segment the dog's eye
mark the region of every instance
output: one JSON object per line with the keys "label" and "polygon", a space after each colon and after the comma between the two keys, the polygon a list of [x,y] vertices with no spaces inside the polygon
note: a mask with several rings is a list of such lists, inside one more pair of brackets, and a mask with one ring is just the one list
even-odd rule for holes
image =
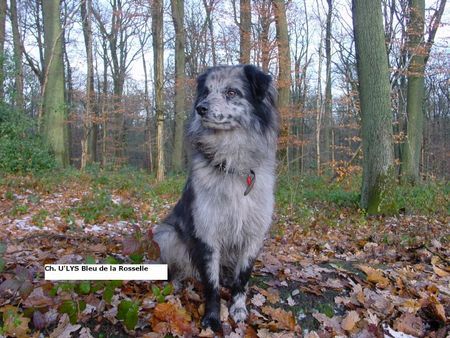
{"label": "dog's eye", "polygon": [[229,98],[235,98],[233,97],[237,96],[237,91],[233,89],[228,89],[226,92],[226,96]]}

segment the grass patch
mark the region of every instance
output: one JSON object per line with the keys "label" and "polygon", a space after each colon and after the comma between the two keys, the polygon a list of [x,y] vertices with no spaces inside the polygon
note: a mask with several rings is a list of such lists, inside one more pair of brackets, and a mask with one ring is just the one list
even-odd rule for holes
{"label": "grass patch", "polygon": [[450,215],[450,184],[447,182],[429,181],[415,186],[407,185],[400,185],[396,187],[393,194],[387,197],[383,203],[396,203],[399,211],[411,214],[417,214],[428,215],[437,214]]}
{"label": "grass patch", "polygon": [[[319,210],[332,212],[342,208],[359,210],[361,178],[359,175],[351,176],[339,182],[331,181],[329,177],[305,176],[291,176],[286,175],[278,177],[276,196],[277,206],[283,214],[294,216],[299,220],[307,219]],[[442,215],[450,215],[450,186],[449,182],[428,181],[422,184],[414,186],[408,185],[400,185],[394,186],[383,196],[382,205],[383,209],[396,210],[401,213],[427,215],[441,214]]]}
{"label": "grass patch", "polygon": [[93,223],[111,219],[132,220],[136,220],[136,214],[132,206],[126,203],[117,202],[113,200],[110,193],[105,190],[98,190],[84,197],[81,201],[80,205],[76,208],[76,212],[83,218],[86,223]]}

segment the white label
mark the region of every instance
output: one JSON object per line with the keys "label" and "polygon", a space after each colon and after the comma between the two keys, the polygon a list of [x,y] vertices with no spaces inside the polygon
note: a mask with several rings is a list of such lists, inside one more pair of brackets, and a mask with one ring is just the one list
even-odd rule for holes
{"label": "white label", "polygon": [[45,280],[168,280],[168,269],[167,264],[47,264],[45,267]]}

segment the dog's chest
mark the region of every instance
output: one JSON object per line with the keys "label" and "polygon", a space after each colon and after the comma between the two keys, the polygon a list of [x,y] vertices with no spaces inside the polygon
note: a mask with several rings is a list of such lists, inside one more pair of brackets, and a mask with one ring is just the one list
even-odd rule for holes
{"label": "dog's chest", "polygon": [[194,214],[195,231],[198,237],[211,245],[217,245],[224,248],[245,246],[247,242],[263,238],[270,224],[273,207],[273,179],[264,175],[257,176],[249,193],[244,196],[244,192],[248,189],[250,183],[247,177],[234,174],[215,173],[213,172],[208,175],[200,174],[193,177],[193,186],[195,191]]}

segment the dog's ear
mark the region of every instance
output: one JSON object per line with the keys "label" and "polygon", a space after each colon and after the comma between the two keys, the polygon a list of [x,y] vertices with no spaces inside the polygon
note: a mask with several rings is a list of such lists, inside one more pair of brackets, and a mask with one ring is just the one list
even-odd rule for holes
{"label": "dog's ear", "polygon": [[244,73],[251,87],[252,92],[254,96],[257,100],[263,100],[266,96],[272,81],[272,77],[266,74],[253,65],[244,65]]}
{"label": "dog's ear", "polygon": [[198,75],[197,82],[197,99],[202,98],[207,95],[207,92],[208,90],[205,83],[206,83],[206,80],[209,73],[209,70],[207,70],[199,76]]}

